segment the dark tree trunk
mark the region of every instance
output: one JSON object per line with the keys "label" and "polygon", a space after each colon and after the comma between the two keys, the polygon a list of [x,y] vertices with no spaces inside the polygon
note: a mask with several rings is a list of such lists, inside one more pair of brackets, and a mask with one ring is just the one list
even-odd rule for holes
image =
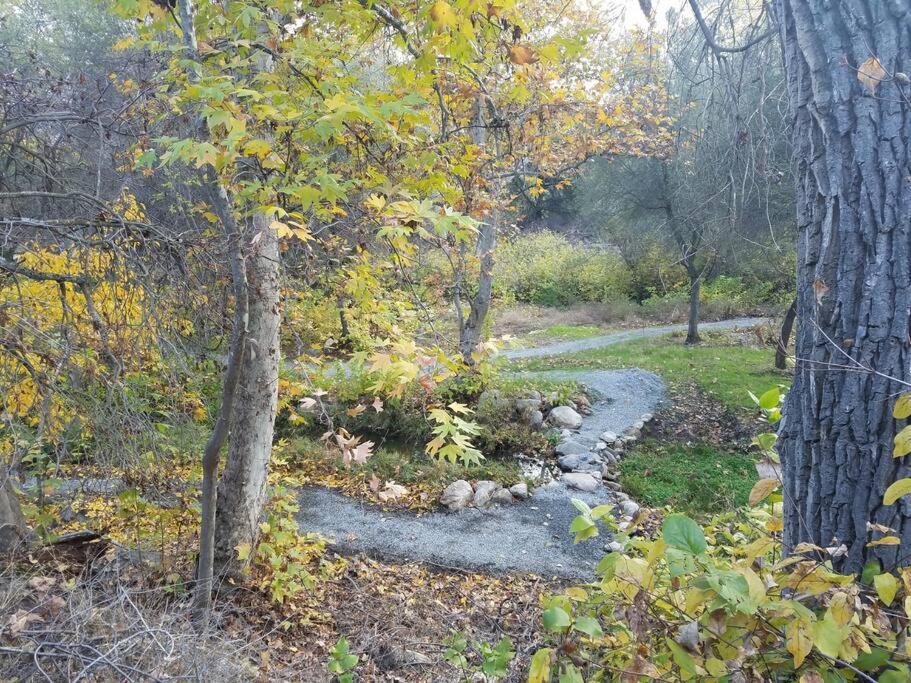
{"label": "dark tree trunk", "polygon": [[[783,467],[785,551],[804,541],[827,547],[846,545],[847,555],[835,560],[838,570],[857,572],[869,559],[879,559],[888,568],[911,561],[911,498],[884,507],[881,495],[893,480],[911,475],[907,458],[893,459],[892,452],[896,424],[890,413],[895,398],[905,387],[893,378],[909,380],[909,312],[911,308],[911,148],[911,89],[888,74],[911,71],[911,10],[906,0],[775,0],[791,101],[797,192],[798,240],[796,362],[794,382],[787,399],[778,444]],[[868,547],[868,521],[894,527],[902,545]],[[863,76],[879,70],[868,61],[875,56],[884,70],[882,83]]]}
{"label": "dark tree trunk", "polygon": [[701,274],[692,262],[692,258],[688,258],[685,262],[690,281],[689,307],[687,336],[685,342],[687,344],[695,344],[699,342],[700,338],[698,332],[699,306],[700,285],[701,281]]}
{"label": "dark tree trunk", "polygon": [[478,290],[471,300],[469,313],[460,330],[459,349],[464,361],[470,368],[476,364],[472,355],[480,342],[484,326],[490,307],[492,294],[494,256],[493,252],[496,239],[498,212],[495,208],[488,221],[481,225],[478,244],[478,250],[480,261],[480,268],[478,284]]}
{"label": "dark tree trunk", "polygon": [[787,310],[781,327],[779,339],[777,344],[775,360],[775,367],[779,369],[786,369],[787,350],[797,310],[797,300],[795,299],[791,304]]}

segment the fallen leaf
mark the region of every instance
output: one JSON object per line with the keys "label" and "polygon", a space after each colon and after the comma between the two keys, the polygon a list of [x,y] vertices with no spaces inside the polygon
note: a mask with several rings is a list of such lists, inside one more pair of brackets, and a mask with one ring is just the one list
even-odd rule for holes
{"label": "fallen leaf", "polygon": [[384,403],[379,397],[375,397],[373,403],[371,404],[374,409],[377,413],[382,412],[384,408],[383,409]]}
{"label": "fallen leaf", "polygon": [[859,66],[857,78],[868,89],[871,95],[875,93],[876,88],[885,77],[887,73],[880,62],[876,57],[870,57]]}
{"label": "fallen leaf", "polygon": [[829,288],[824,281],[820,279],[816,279],[813,283],[813,289],[815,298],[818,305],[822,305],[822,300],[827,293],[829,292]]}
{"label": "fallen leaf", "polygon": [[379,492],[378,497],[382,502],[388,502],[396,500],[407,494],[407,488],[391,480],[386,482],[386,485],[383,491]]}

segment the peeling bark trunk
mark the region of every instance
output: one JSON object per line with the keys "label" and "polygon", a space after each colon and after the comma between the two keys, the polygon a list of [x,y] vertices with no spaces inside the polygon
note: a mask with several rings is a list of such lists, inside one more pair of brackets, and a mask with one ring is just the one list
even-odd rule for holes
{"label": "peeling bark trunk", "polygon": [[[862,83],[857,70],[874,55],[888,75],[911,69],[911,10],[904,0],[775,0],[790,94],[797,183],[798,238],[796,364],[793,386],[787,397],[778,443],[783,469],[785,551],[804,541],[825,547],[845,545],[848,553],[834,562],[839,571],[856,572],[869,560],[879,559],[887,569],[909,563],[911,542],[911,497],[884,507],[882,494],[893,480],[911,475],[908,458],[892,458],[893,438],[898,426],[890,413],[896,395],[907,388],[895,379],[909,380],[909,313],[911,309],[911,111],[909,87],[887,76],[882,82]],[[893,527],[902,546],[869,546],[868,521]]]}
{"label": "peeling bark trunk", "polygon": [[779,369],[786,369],[787,350],[796,316],[797,308],[797,300],[795,299],[788,308],[783,321],[776,350],[775,363],[775,367]]}
{"label": "peeling bark trunk", "polygon": [[[488,220],[481,224],[477,247],[477,254],[480,260],[478,290],[470,302],[469,317],[463,318],[461,310],[461,300],[460,283],[456,286],[454,295],[459,314],[460,325],[459,334],[459,350],[466,365],[473,368],[476,364],[473,354],[481,340],[484,325],[491,305],[494,261],[494,250],[500,216],[500,210],[494,207]],[[483,149],[487,143],[487,132],[484,114],[485,102],[479,94],[474,103],[472,127],[471,132],[473,143]],[[499,199],[501,180],[496,180],[495,201]]]}
{"label": "peeling bark trunk", "polygon": [[0,556],[9,554],[17,549],[21,544],[27,540],[29,531],[19,505],[18,498],[10,479],[10,472],[6,471],[3,483],[0,487]]}
{"label": "peeling bark trunk", "polygon": [[260,212],[254,216],[255,237],[251,240],[247,261],[249,305],[247,345],[243,358],[241,376],[234,405],[226,466],[219,483],[215,524],[215,570],[218,577],[237,576],[244,566],[237,556],[237,546],[247,544],[254,547],[259,535],[259,525],[267,497],[267,481],[278,395],[279,333],[281,318],[279,299],[279,245],[277,236],[269,226],[272,215]]}
{"label": "peeling bark trunk", "polygon": [[469,314],[460,329],[459,349],[464,361],[468,366],[473,367],[476,363],[472,355],[481,340],[483,329],[491,303],[492,292],[494,257],[493,252],[495,244],[499,211],[493,210],[490,220],[481,225],[477,249],[480,259],[480,269],[477,294],[471,299]]}

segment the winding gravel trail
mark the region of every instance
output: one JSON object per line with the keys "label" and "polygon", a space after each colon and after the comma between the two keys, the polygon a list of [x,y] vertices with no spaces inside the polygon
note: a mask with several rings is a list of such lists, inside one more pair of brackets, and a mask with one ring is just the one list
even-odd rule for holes
{"label": "winding gravel trail", "polygon": [[[632,340],[650,338],[688,330],[685,323],[665,326],[633,329],[614,333],[558,343],[540,347],[504,351],[499,355],[511,359],[519,359],[571,354],[582,351],[597,349]],[[727,330],[739,327],[752,327],[767,321],[763,318],[753,317],[744,317],[721,321],[700,323],[699,330]]]}
{"label": "winding gravel trail", "polygon": [[[318,532],[334,540],[335,547],[344,552],[361,552],[384,559],[423,561],[446,567],[490,572],[520,571],[574,579],[590,579],[596,563],[603,554],[603,540],[574,544],[568,529],[577,512],[570,502],[574,496],[594,505],[615,502],[609,489],[601,487],[591,494],[571,489],[559,480],[535,489],[529,500],[482,510],[469,508],[457,513],[435,512],[419,515],[403,512],[386,512],[372,505],[320,487],[303,488],[299,494],[300,508],[297,518],[303,530]],[[592,411],[571,439],[586,446],[593,446],[604,430],[622,434],[646,413],[654,412],[664,394],[664,384],[656,374],[638,369],[604,371],[547,371],[521,374],[526,376],[580,382],[593,390]],[[537,348],[509,351],[502,355],[512,359],[558,355],[602,347],[634,339],[654,337],[686,329],[684,325],[633,330]],[[757,318],[738,319],[700,325],[702,329],[729,329],[753,326],[763,321]]]}

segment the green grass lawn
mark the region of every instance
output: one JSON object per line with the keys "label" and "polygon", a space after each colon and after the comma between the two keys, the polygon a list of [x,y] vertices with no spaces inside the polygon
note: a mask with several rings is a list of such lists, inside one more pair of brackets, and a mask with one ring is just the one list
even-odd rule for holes
{"label": "green grass lawn", "polygon": [[634,499],[654,507],[670,506],[675,509],[697,515],[728,511],[747,504],[750,490],[758,478],[752,457],[745,454],[720,450],[712,445],[687,446],[680,444],[664,445],[650,439],[642,442],[621,461],[621,485]]}
{"label": "green grass lawn", "polygon": [[607,334],[611,331],[597,326],[589,325],[573,325],[559,324],[553,325],[541,330],[537,330],[528,334],[529,338],[535,340],[547,339],[548,340],[563,340],[582,339]]}
{"label": "green grass lawn", "polygon": [[704,334],[705,342],[691,346],[684,345],[681,338],[668,336],[657,338],[635,340],[597,349],[566,355],[517,361],[512,366],[527,370],[624,368],[637,367],[657,372],[670,386],[682,386],[694,381],[709,395],[742,415],[756,409],[747,392],[751,391],[757,395],[777,384],[790,384],[790,374],[774,369],[774,351],[770,348],[761,348],[730,343],[728,336],[722,333]]}

